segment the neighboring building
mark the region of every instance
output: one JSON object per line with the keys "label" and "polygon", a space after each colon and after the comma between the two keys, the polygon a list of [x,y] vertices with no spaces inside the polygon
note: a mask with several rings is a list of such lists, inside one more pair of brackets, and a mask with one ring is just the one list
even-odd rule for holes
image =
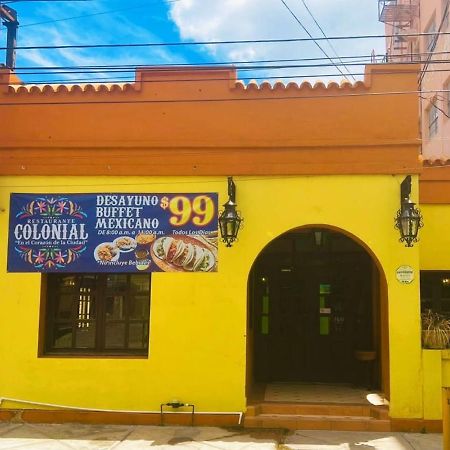
{"label": "neighboring building", "polygon": [[422,72],[419,77],[422,92],[421,99],[421,108],[422,137],[423,143],[422,152],[424,159],[433,161],[438,160],[445,162],[450,159],[450,97],[449,93],[450,87],[450,35],[437,35],[409,36],[420,33],[450,32],[449,17],[450,9],[448,0],[379,0],[379,19],[386,24],[387,43],[387,57],[389,62],[420,62],[422,66]]}
{"label": "neighboring building", "polygon": [[[443,388],[450,387],[450,350],[422,350],[420,276],[427,290],[422,293],[423,307],[449,312],[448,281],[450,277],[450,176],[421,166],[418,118],[417,65],[376,65],[367,66],[364,82],[336,84],[241,84],[234,69],[140,69],[133,84],[33,86],[19,83],[4,69],[0,76],[0,154],[0,254],[0,351],[2,366],[0,373],[1,419],[12,418],[19,410],[21,420],[59,420],[158,423],[160,405],[176,400],[195,405],[197,424],[235,424],[244,412],[246,425],[369,430],[438,430],[441,426]],[[401,243],[393,222],[401,202],[401,187],[408,174],[412,177],[411,201],[420,201],[425,226],[413,248]],[[227,199],[227,175],[235,178],[238,206],[245,221],[237,242],[229,249],[215,237],[218,209]],[[378,389],[390,406],[358,407],[348,389],[337,406],[332,391],[318,399],[317,382],[335,385],[356,384]],[[271,417],[263,402],[276,398],[282,402],[271,406],[291,415]],[[295,390],[301,382],[304,389],[300,397],[273,386],[276,381]],[[311,404],[286,407],[285,402],[306,399]],[[189,415],[172,415],[164,420],[184,421]],[[174,240],[160,240],[168,229]],[[69,408],[99,411],[80,412]]]}

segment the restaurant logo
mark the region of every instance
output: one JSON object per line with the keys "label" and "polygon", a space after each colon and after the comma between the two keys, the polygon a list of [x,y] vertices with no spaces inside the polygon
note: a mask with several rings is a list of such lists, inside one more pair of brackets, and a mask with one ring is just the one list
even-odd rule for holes
{"label": "restaurant logo", "polygon": [[21,258],[38,269],[64,268],[79,258],[86,249],[88,234],[86,230],[86,224],[82,222],[88,216],[79,205],[65,197],[38,197],[24,205],[16,215],[17,222],[14,227],[13,234],[15,244],[14,248]]}

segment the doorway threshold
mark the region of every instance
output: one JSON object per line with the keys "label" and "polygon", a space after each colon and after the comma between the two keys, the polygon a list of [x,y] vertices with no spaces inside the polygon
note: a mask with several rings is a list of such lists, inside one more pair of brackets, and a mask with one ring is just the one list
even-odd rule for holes
{"label": "doorway threshold", "polygon": [[265,384],[263,395],[258,395],[260,401],[262,398],[264,402],[314,403],[359,404],[363,405],[386,406],[388,403],[383,394],[376,390],[370,390],[359,387],[355,387],[349,384],[327,383],[286,382],[273,382]]}

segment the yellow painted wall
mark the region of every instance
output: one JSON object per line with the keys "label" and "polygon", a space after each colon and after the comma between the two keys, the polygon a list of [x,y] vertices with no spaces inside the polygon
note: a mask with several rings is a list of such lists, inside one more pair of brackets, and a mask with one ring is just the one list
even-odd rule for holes
{"label": "yellow painted wall", "polygon": [[[448,231],[448,225],[450,222],[450,205],[441,204],[431,205],[421,205],[421,209],[423,216],[424,226],[420,233],[421,237],[420,242],[420,266],[421,270],[450,270],[450,234]],[[438,417],[442,417],[442,408],[440,397],[436,399],[436,389],[440,389],[444,386],[450,386],[450,368],[449,351],[438,352],[441,354],[441,360],[438,368],[427,365],[425,358],[423,367],[424,375],[424,389],[428,389],[427,393],[430,400],[426,402],[426,409],[427,413],[426,418],[431,419]],[[438,370],[438,374],[442,379],[440,384],[437,380],[435,370]],[[434,384],[430,382],[434,380]]]}
{"label": "yellow painted wall", "polygon": [[442,370],[442,354],[441,350],[423,350],[423,363],[424,379],[423,386],[424,408],[424,418],[431,420],[438,420],[442,418]]}
{"label": "yellow painted wall", "polygon": [[[245,409],[247,282],[250,269],[259,252],[272,240],[288,230],[310,224],[333,226],[353,235],[367,246],[379,261],[387,279],[389,306],[391,416],[397,418],[423,418],[422,377],[422,354],[420,342],[419,297],[419,247],[407,248],[398,242],[398,233],[393,226],[393,219],[399,206],[399,192],[402,176],[377,175],[370,176],[239,177],[235,177],[238,205],[246,221],[238,243],[231,248],[219,247],[219,273],[200,274],[156,273],[152,279],[150,347],[149,359],[53,358],[37,358],[40,291],[40,274],[6,274],[7,230],[10,192],[219,192],[221,204],[226,200],[226,178],[76,177],[0,177],[0,222],[0,235],[5,237],[0,244],[0,305],[2,313],[0,317],[0,396],[74,406],[134,410],[157,410],[160,403],[176,398],[195,404],[199,411],[240,411]],[[395,270],[401,265],[411,265],[418,276],[411,285],[402,285],[395,279]],[[413,198],[417,198],[417,177],[414,177]]]}
{"label": "yellow painted wall", "polygon": [[421,270],[450,270],[450,234],[448,230],[450,222],[450,205],[440,204],[432,205],[427,204],[419,206],[423,215],[424,226],[420,233],[420,262]]}

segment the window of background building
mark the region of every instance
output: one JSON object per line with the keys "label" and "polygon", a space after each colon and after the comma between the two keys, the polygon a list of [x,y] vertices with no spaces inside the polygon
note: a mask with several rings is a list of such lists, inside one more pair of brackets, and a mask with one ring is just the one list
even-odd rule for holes
{"label": "window of background building", "polygon": [[420,275],[421,310],[423,313],[429,310],[445,315],[450,318],[450,271],[422,271]]}
{"label": "window of background building", "polygon": [[44,330],[45,340],[41,354],[57,354],[78,355],[82,354],[97,355],[148,355],[150,296],[150,274],[119,274],[47,274],[46,279],[45,317]]}
{"label": "window of background building", "polygon": [[442,27],[441,31],[445,31],[448,29],[449,23],[449,13],[450,11],[449,0],[442,0],[441,10],[442,12]]}
{"label": "window of background building", "polygon": [[[431,35],[426,35],[424,36],[425,42],[425,51],[428,52],[432,52],[435,43],[436,35],[430,34]],[[436,33],[437,29],[436,28],[436,23],[434,18],[432,21],[425,30],[424,32],[427,33]],[[425,60],[426,59],[428,55],[424,55]]]}
{"label": "window of background building", "polygon": [[448,117],[449,115],[450,117],[450,81],[446,81],[448,82],[444,85],[444,90],[446,91],[444,95],[445,101],[445,109]]}
{"label": "window of background building", "polygon": [[438,131],[438,110],[435,105],[434,103],[435,99],[433,99],[427,111],[428,121],[428,133],[429,137],[432,137],[436,135]]}

